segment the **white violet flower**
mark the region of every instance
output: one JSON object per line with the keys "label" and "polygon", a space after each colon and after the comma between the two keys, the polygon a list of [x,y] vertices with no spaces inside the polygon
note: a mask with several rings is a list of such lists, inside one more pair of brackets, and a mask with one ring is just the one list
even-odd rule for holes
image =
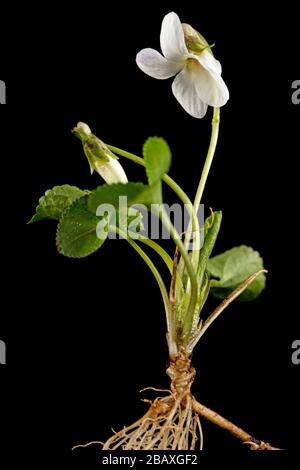
{"label": "white violet flower", "polygon": [[85,154],[89,162],[91,173],[95,170],[99,173],[106,183],[110,184],[117,183],[127,183],[128,181],[127,177],[123,168],[119,162],[118,159],[102,141],[91,132],[91,130],[87,124],[79,122],[73,130],[73,132],[82,142]]}
{"label": "white violet flower", "polygon": [[221,63],[215,59],[207,42],[197,31],[187,24],[181,24],[179,17],[173,11],[164,17],[162,24],[160,39],[161,49],[164,56],[154,49],[148,48],[142,50],[137,54],[136,61],[139,68],[144,72],[152,77],[159,79],[166,79],[177,75],[172,84],[172,92],[187,113],[196,118],[202,118],[206,113],[208,106],[219,107],[223,106],[229,98],[228,89],[221,76]]}

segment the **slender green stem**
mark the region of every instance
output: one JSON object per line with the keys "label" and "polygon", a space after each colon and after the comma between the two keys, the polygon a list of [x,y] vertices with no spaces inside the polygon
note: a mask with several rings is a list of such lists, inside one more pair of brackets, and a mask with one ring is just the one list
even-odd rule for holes
{"label": "slender green stem", "polygon": [[[220,108],[214,108],[212,123],[212,129],[210,142],[205,162],[200,179],[196,193],[194,203],[194,212],[197,216],[200,204],[205,186],[211,166],[213,159],[217,143],[218,137],[220,117]],[[194,230],[190,222],[186,233],[185,246],[186,248],[190,242],[191,234],[191,230]]]}
{"label": "slender green stem", "polygon": [[162,259],[166,265],[170,273],[171,274],[172,274],[173,266],[173,261],[172,259],[166,251],[157,243],[147,237],[143,236],[139,236],[136,241],[139,241],[151,247]]}
{"label": "slender green stem", "polygon": [[167,325],[168,335],[168,343],[170,356],[176,355],[177,351],[176,343],[175,338],[176,333],[175,326],[175,320],[176,319],[172,318],[173,314],[170,303],[168,294],[165,285],[161,276],[157,269],[151,260],[148,256],[137,243],[128,236],[128,234],[117,227],[110,227],[110,229],[121,235],[135,250],[141,257],[150,269],[154,276],[158,284],[163,300],[165,308]]}
{"label": "slender green stem", "polygon": [[[194,268],[187,251],[178,234],[172,224],[169,218],[164,211],[160,211],[158,214],[166,228],[169,232],[177,247],[180,253],[190,279],[190,300],[184,321],[183,334],[183,340],[184,344],[187,344],[191,330],[193,321],[194,312],[197,300],[197,294],[198,288],[197,283],[197,279]],[[177,195],[181,201],[185,204],[190,216],[190,225],[195,233],[197,233],[197,240],[199,240],[199,226],[197,214],[191,201],[187,195],[178,185],[174,180],[167,175],[164,175],[162,179]],[[108,145],[110,150],[120,156],[122,156],[140,165],[145,166],[144,160],[136,155],[118,148],[114,146]],[[195,248],[198,248],[199,253],[199,246]]]}
{"label": "slender green stem", "polygon": [[[148,238],[144,236],[139,236],[137,240],[152,248],[162,259],[165,263],[171,275],[173,274],[173,261],[171,257],[169,255],[159,244]],[[176,275],[176,286],[181,294],[185,293],[184,292],[182,280],[180,275]]]}
{"label": "slender green stem", "polygon": [[194,202],[194,209],[197,214],[199,207],[201,201],[205,186],[211,166],[215,152],[218,139],[219,130],[220,114],[220,108],[214,108],[212,123],[212,130],[209,148],[205,162],[202,172],[199,184],[197,190]]}
{"label": "slender green stem", "polygon": [[177,195],[182,202],[183,202],[187,209],[191,218],[192,228],[194,232],[198,232],[199,230],[199,224],[196,211],[194,210],[193,205],[191,201],[187,195],[177,183],[171,178],[167,175],[164,175],[163,180]]}
{"label": "slender green stem", "polygon": [[[197,269],[200,252],[200,231],[198,218],[197,213],[194,208],[189,198],[186,194],[174,180],[167,175],[164,175],[163,181],[175,192],[184,204],[188,211],[190,218],[188,226],[192,226],[192,231],[195,237],[193,237],[193,242],[192,263],[195,269]],[[178,274],[183,275],[182,257],[179,262],[178,269]],[[185,241],[184,246],[187,251],[190,241],[190,235],[185,237]]]}
{"label": "slender green stem", "polygon": [[[167,252],[157,243],[147,237],[143,236],[138,236],[137,240],[152,248],[161,258],[164,262],[169,271],[170,274],[173,275],[173,260]],[[180,275],[176,275],[176,286],[181,293],[182,295],[184,291],[182,280]]]}
{"label": "slender green stem", "polygon": [[196,274],[190,259],[189,255],[184,246],[179,235],[174,227],[165,211],[163,206],[161,206],[157,214],[165,227],[170,234],[180,253],[182,257],[190,279],[191,286],[190,299],[186,314],[184,318],[183,331],[183,343],[185,346],[188,342],[192,326],[194,313],[197,300],[198,286]]}
{"label": "slender green stem", "polygon": [[120,156],[122,156],[142,166],[145,166],[145,162],[144,162],[143,158],[140,157],[132,153],[121,149],[117,147],[111,145],[105,144],[112,152]]}
{"label": "slender green stem", "polygon": [[[199,225],[197,215],[193,208],[193,204],[189,197],[175,181],[169,176],[165,174],[162,179],[177,195],[181,201],[185,204],[191,218],[192,227],[195,232],[199,230]],[[142,166],[145,166],[145,162],[143,158],[114,146],[108,145],[106,144],[109,149],[114,153],[120,156],[122,156]]]}

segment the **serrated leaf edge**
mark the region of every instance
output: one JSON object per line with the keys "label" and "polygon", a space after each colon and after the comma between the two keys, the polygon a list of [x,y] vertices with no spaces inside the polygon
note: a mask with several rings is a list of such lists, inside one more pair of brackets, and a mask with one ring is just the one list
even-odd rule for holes
{"label": "serrated leaf edge", "polygon": [[[55,191],[58,188],[66,187],[72,189],[78,189],[81,191],[85,192],[86,194],[81,196],[77,198],[74,202],[82,197],[84,197],[90,193],[91,191],[86,189],[82,190],[76,186],[67,184],[63,184],[65,185],[57,185],[52,188],[46,190],[43,195],[39,198],[38,203],[35,209],[35,213],[27,223],[28,224],[35,222],[35,217],[39,215],[38,213],[40,209],[41,210],[40,206],[43,202],[43,201],[47,196],[47,192],[51,191]],[[55,220],[57,219],[44,218],[40,220]],[[62,217],[63,216],[65,211],[70,207],[70,206],[64,210]]]}
{"label": "serrated leaf edge", "polygon": [[[168,143],[163,137],[155,136],[149,136],[144,143],[142,148],[142,152],[145,163],[146,163],[147,157],[146,158],[147,146],[148,146],[150,141],[156,139],[163,141],[166,145],[171,153],[171,151]],[[147,165],[145,165],[145,169],[148,180],[149,183],[149,175]],[[157,182],[156,180],[155,182],[150,185],[152,186]]]}
{"label": "serrated leaf edge", "polygon": [[62,255],[68,258],[75,259],[82,259],[87,257],[94,253],[96,252],[94,251],[92,251],[92,252],[82,256],[75,256],[65,255],[62,250],[59,244],[58,236],[61,225],[63,221],[63,220],[71,209],[78,201],[84,197],[86,198],[90,195],[88,194],[80,198],[79,198],[72,203],[66,210],[63,215],[60,219],[57,225],[55,238],[57,251]]}

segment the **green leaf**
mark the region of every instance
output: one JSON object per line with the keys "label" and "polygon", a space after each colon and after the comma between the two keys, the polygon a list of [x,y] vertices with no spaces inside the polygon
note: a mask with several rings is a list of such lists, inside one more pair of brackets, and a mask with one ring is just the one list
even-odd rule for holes
{"label": "green leaf", "polygon": [[154,185],[156,183],[161,180],[164,174],[168,173],[171,163],[171,152],[169,147],[167,143],[164,139],[157,137],[149,137],[146,141],[143,147],[143,154],[145,162],[146,171],[148,179],[150,185]]}
{"label": "green leaf", "polygon": [[[237,287],[248,277],[252,274],[263,268],[263,261],[258,252],[247,246],[243,245],[242,246],[233,248],[225,252],[210,259],[207,265],[207,270],[211,276],[219,280],[211,280],[212,292],[217,298],[224,298],[233,290]],[[266,279],[265,275],[262,272],[253,282],[241,295],[238,300],[246,301],[255,299],[265,287]]]}
{"label": "green leaf", "polygon": [[68,207],[76,200],[88,194],[89,191],[80,189],[74,186],[66,185],[56,186],[51,189],[46,191],[44,196],[39,199],[39,203],[36,209],[36,213],[29,222],[30,223],[38,221],[50,219],[51,220],[59,220],[62,216]]}
{"label": "green leaf", "polygon": [[89,211],[87,207],[87,196],[74,202],[67,212],[64,215],[58,225],[56,239],[59,252],[67,257],[80,258],[87,256],[96,251],[104,242],[106,237],[99,239],[96,233],[97,224],[101,222],[108,226],[108,218],[104,221]]}
{"label": "green leaf", "polygon": [[[94,214],[96,214],[98,207],[103,204],[111,204],[117,211],[123,207],[129,207],[139,203],[148,206],[153,202],[153,195],[155,191],[155,187],[151,187],[140,183],[130,183],[125,184],[119,183],[109,185],[107,184],[102,185],[93,190],[88,197],[88,209]],[[125,199],[120,199],[122,197]]]}

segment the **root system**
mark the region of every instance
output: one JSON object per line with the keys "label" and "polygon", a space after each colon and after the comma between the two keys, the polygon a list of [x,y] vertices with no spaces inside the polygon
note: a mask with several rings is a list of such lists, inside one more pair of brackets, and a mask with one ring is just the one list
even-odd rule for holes
{"label": "root system", "polygon": [[191,392],[191,388],[196,372],[194,368],[190,366],[190,360],[182,351],[170,365],[167,372],[171,380],[171,390],[164,390],[168,394],[163,397],[157,397],[154,401],[143,400],[151,404],[147,413],[134,423],[113,434],[106,442],[92,442],[85,445],[78,445],[73,448],[84,447],[94,444],[101,444],[103,450],[203,450],[203,434],[200,420],[201,416],[226,430],[249,446],[251,450],[280,450],[267,443],[256,439],[240,428],[217,413],[201,404],[194,398]]}

